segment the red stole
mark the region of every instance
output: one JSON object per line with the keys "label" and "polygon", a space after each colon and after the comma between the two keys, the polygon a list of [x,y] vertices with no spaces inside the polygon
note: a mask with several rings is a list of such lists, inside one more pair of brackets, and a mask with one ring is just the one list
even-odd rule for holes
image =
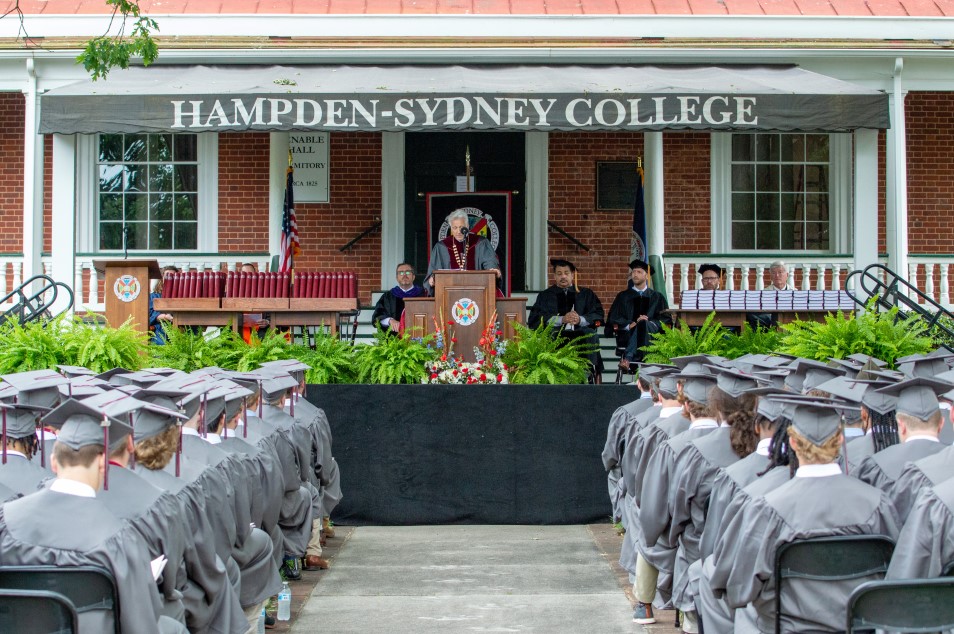
{"label": "red stole", "polygon": [[449,252],[450,266],[451,270],[461,270],[459,258],[463,258],[462,249],[466,248],[466,268],[462,270],[477,270],[476,265],[476,239],[472,240],[470,234],[468,234],[463,245],[459,244],[454,238],[453,235],[449,235],[441,241],[445,246]]}

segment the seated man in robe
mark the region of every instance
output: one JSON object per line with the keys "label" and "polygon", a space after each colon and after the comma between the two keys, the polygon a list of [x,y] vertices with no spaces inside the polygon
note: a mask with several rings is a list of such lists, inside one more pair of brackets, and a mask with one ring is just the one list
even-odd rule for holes
{"label": "seated man in robe", "polygon": [[26,495],[35,492],[43,481],[50,477],[51,473],[40,466],[34,458],[38,448],[36,425],[38,418],[38,410],[32,406],[0,404],[2,420],[3,437],[0,441],[2,456],[0,460],[0,483],[20,495]]}
{"label": "seated man in robe", "polygon": [[410,263],[402,262],[397,266],[396,273],[397,285],[381,296],[376,304],[372,317],[372,324],[379,329],[385,330],[390,334],[396,334],[400,332],[405,302],[405,298],[424,297],[424,289],[414,283],[415,279],[415,269]]}
{"label": "seated man in robe", "polygon": [[628,369],[632,361],[642,361],[643,352],[639,349],[649,344],[651,335],[660,331],[662,322],[670,323],[668,317],[663,315],[669,307],[666,296],[649,287],[650,270],[647,263],[637,259],[630,262],[631,279],[626,290],[620,292],[614,300],[607,322],[607,336],[616,335],[617,347],[625,349],[620,365]]}
{"label": "seated man in robe", "polygon": [[536,329],[543,321],[559,328],[559,335],[568,339],[583,338],[595,348],[588,356],[593,368],[596,382],[600,382],[602,363],[598,350],[599,340],[596,328],[604,318],[603,308],[598,298],[591,289],[578,287],[576,283],[576,267],[572,262],[562,259],[551,259],[555,284],[539,293],[529,315],[528,327]]}

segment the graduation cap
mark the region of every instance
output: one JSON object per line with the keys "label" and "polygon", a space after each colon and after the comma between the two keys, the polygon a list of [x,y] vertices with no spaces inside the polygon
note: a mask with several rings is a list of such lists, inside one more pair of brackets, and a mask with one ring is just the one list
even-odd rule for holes
{"label": "graduation cap", "polygon": [[946,392],[951,388],[951,384],[924,377],[916,377],[880,389],[879,392],[892,396],[897,397],[897,404],[895,409],[899,412],[907,414],[926,421],[935,413],[939,411],[939,406],[937,395]]}
{"label": "graduation cap", "polygon": [[568,260],[559,258],[551,258],[550,263],[552,268],[554,269],[558,267],[568,267],[574,274],[577,270],[575,264]]}
{"label": "graduation cap", "polygon": [[703,264],[698,267],[697,272],[701,275],[709,271],[715,272],[720,278],[722,274],[722,268],[715,264]]}
{"label": "graduation cap", "polygon": [[58,386],[58,389],[62,397],[70,398],[71,397],[80,399],[103,393],[113,387],[112,386],[106,387],[100,386],[93,383],[85,383],[70,383]]}
{"label": "graduation cap", "polygon": [[130,393],[130,396],[140,401],[156,405],[182,413],[179,403],[183,398],[189,395],[189,392],[178,390],[158,388],[154,386],[143,388],[139,388],[135,391]]}
{"label": "graduation cap", "polygon": [[185,376],[188,374],[181,370],[170,368],[151,368],[149,369],[152,373],[160,375],[167,378],[174,377],[178,377]]}
{"label": "graduation cap", "polygon": [[86,446],[102,444],[104,448],[105,462],[104,488],[108,489],[108,459],[110,454],[121,446],[132,431],[130,426],[95,409],[76,399],[69,399],[43,417],[43,424],[59,429],[56,442],[76,450]]}
{"label": "graduation cap", "polygon": [[939,374],[946,372],[950,369],[945,357],[937,356],[928,356],[920,355],[919,358],[911,358],[916,355],[912,355],[903,359],[899,359],[897,363],[897,367],[905,376],[910,378],[919,377],[934,377]]}
{"label": "graduation cap", "polygon": [[691,401],[704,405],[708,404],[710,390],[717,385],[717,380],[715,376],[710,374],[690,373],[683,373],[676,376],[683,381],[683,394]]}
{"label": "graduation cap", "polygon": [[121,367],[117,367],[99,374],[96,377],[108,382],[111,382],[111,377],[121,374],[128,374],[132,371]]}
{"label": "graduation cap", "polygon": [[717,366],[708,366],[715,371],[716,376],[717,386],[724,392],[733,398],[738,398],[750,390],[763,386],[770,382],[766,379],[757,377],[751,374],[741,372],[735,369]]}
{"label": "graduation cap", "polygon": [[661,396],[668,399],[672,399],[676,398],[678,391],[679,377],[678,373],[668,373],[661,376],[656,383],[656,390]]}
{"label": "graduation cap", "polygon": [[[207,394],[210,400],[207,406],[208,420],[216,420],[224,414],[226,422],[232,419],[243,409],[246,397],[253,395],[252,391],[233,381],[222,380]],[[226,427],[222,428],[223,436],[227,436]],[[247,437],[247,429],[245,433]]]}
{"label": "graduation cap", "polygon": [[147,370],[141,370],[141,371],[122,374],[116,374],[111,376],[109,380],[111,384],[119,386],[130,385],[134,385],[138,387],[142,387],[163,381],[166,377]]}
{"label": "graduation cap", "polygon": [[856,353],[848,356],[847,358],[856,361],[862,365],[872,364],[878,367],[886,367],[888,364],[884,361],[875,357],[861,353]]}
{"label": "graduation cap", "polygon": [[185,419],[185,415],[178,411],[152,404],[148,404],[132,412],[134,442],[136,443],[157,436],[170,427],[179,423]]}
{"label": "graduation cap", "polygon": [[842,430],[842,417],[841,410],[857,408],[852,405],[835,399],[826,399],[811,397],[785,396],[767,397],[780,403],[791,405],[791,427],[813,444],[818,447]]}
{"label": "graduation cap", "polygon": [[629,267],[631,270],[640,269],[644,271],[649,272],[649,265],[645,261],[638,259],[634,259],[629,263]]}
{"label": "graduation cap", "polygon": [[0,378],[15,389],[15,400],[20,403],[50,408],[56,407],[60,400],[60,394],[58,386],[70,382],[67,378],[50,370],[38,370],[0,376]]}
{"label": "graduation cap", "polygon": [[863,396],[868,389],[871,383],[840,376],[828,380],[816,386],[816,389],[820,390],[847,401],[855,403],[861,403]]}
{"label": "graduation cap", "polygon": [[261,384],[261,388],[264,398],[270,402],[288,390],[298,386],[298,382],[294,377],[284,372],[275,374],[271,374],[262,380]]}
{"label": "graduation cap", "polygon": [[[678,357],[671,358],[671,363],[684,371],[688,371],[690,364],[696,364],[699,366],[706,366],[721,365],[727,360],[723,357],[715,355],[697,354]],[[710,369],[704,367],[701,373],[711,373]],[[697,367],[692,373],[700,373]]]}
{"label": "graduation cap", "polygon": [[91,376],[95,375],[95,372],[83,366],[76,366],[59,364],[55,366],[60,370],[62,374],[68,378],[72,378],[82,376]]}
{"label": "graduation cap", "polygon": [[38,418],[38,414],[47,410],[39,407],[20,404],[14,404],[0,403],[0,422],[2,434],[2,450],[2,463],[6,465],[7,457],[7,438],[21,439],[35,434]]}
{"label": "graduation cap", "polygon": [[785,378],[792,372],[786,369],[760,370],[753,369],[752,375],[769,381],[774,388],[783,389],[785,388]]}
{"label": "graduation cap", "polygon": [[759,398],[755,413],[776,424],[780,419],[788,417],[788,408],[786,403],[768,398]]}

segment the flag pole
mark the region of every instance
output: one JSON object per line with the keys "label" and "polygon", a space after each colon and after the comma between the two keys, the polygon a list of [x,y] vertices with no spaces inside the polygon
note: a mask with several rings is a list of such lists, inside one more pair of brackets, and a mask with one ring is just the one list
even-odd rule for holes
{"label": "flag pole", "polygon": [[[294,291],[294,255],[295,257],[294,248],[290,248],[289,261],[289,275],[288,296],[289,298],[293,297]],[[286,190],[285,194],[287,203],[288,189],[292,180],[291,176],[294,170],[293,165],[293,155],[291,150],[289,147],[288,156],[288,164],[286,172]]]}

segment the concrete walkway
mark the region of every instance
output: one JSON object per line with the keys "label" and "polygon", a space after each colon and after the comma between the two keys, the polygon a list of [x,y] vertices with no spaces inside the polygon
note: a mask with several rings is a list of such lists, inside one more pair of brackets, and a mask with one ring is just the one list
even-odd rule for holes
{"label": "concrete walkway", "polygon": [[603,552],[587,526],[429,526],[425,527],[362,527],[350,531],[330,570],[325,571],[291,626],[292,633],[333,632],[389,633],[472,632],[618,632],[630,634],[647,631],[631,623],[632,606],[607,553]]}

